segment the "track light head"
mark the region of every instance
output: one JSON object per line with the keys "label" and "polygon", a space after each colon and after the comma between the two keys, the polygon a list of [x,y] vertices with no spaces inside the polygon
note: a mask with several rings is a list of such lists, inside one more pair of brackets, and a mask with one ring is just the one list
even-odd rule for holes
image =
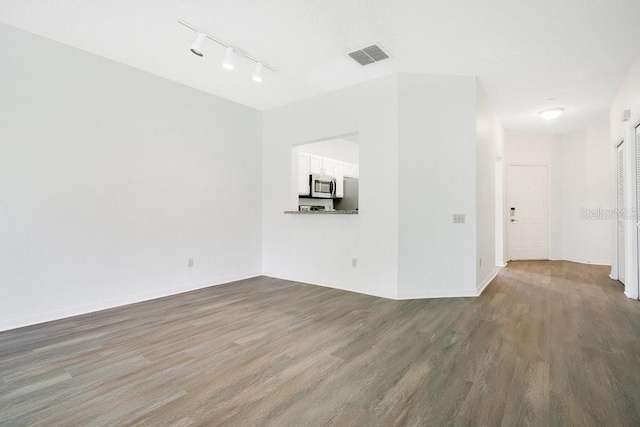
{"label": "track light head", "polygon": [[192,53],[200,57],[203,57],[203,43],[206,37],[207,36],[203,33],[199,32],[196,40],[192,45],[190,49]]}
{"label": "track light head", "polygon": [[252,75],[252,80],[256,82],[261,82],[263,81],[262,72],[263,68],[263,64],[261,62],[257,62],[259,63],[256,63],[256,67]]}
{"label": "track light head", "polygon": [[233,70],[234,68],[233,58],[234,50],[232,47],[227,47],[225,52],[225,56],[222,64],[223,68],[224,68],[228,70]]}

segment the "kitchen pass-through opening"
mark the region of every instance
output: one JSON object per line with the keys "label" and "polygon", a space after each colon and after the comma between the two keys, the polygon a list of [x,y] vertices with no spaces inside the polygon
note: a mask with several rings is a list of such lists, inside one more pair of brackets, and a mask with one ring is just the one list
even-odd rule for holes
{"label": "kitchen pass-through opening", "polygon": [[296,184],[294,192],[294,198],[297,204],[296,210],[303,211],[359,211],[359,142],[358,133],[298,144],[292,146],[292,175]]}

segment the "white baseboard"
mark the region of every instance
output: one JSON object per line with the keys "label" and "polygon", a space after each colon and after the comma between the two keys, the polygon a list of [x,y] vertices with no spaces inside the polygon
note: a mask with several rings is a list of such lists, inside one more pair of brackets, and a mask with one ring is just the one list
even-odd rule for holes
{"label": "white baseboard", "polygon": [[17,319],[13,319],[0,323],[0,332],[23,327],[95,312],[103,310],[132,304],[196,290],[260,276],[262,273],[254,272],[226,277],[212,281],[206,281],[184,285],[166,289],[123,297],[91,304],[27,316]]}
{"label": "white baseboard", "polygon": [[610,266],[612,262],[605,260],[588,260],[569,257],[564,257],[562,258],[551,258],[548,260],[555,261],[566,261],[578,263],[582,264],[593,265]]}
{"label": "white baseboard", "polygon": [[482,282],[477,285],[477,296],[480,296],[484,290],[491,282],[497,275],[499,271],[499,268],[495,268]]}
{"label": "white baseboard", "polygon": [[444,298],[478,297],[478,295],[473,291],[456,290],[454,291],[432,291],[427,290],[423,291],[417,291],[411,292],[399,293],[397,298],[398,300],[421,299]]}
{"label": "white baseboard", "polygon": [[[365,292],[359,289],[352,288],[315,282],[305,279],[297,278],[268,271],[264,271],[264,275],[270,277],[318,286],[358,293],[371,296],[396,300],[426,299],[439,298],[449,298],[476,297],[479,295],[476,290],[433,291],[429,290],[419,291],[399,292],[395,295],[391,295],[383,292],[369,291]],[[494,278],[498,271],[496,268],[485,285],[484,283],[483,289]]]}
{"label": "white baseboard", "polygon": [[383,292],[369,291],[365,292],[359,289],[355,289],[350,287],[330,284],[321,283],[302,278],[297,278],[267,271],[262,274],[265,276],[306,284],[351,292],[372,296],[383,298],[396,300],[397,299],[395,294],[393,295]]}
{"label": "white baseboard", "polygon": [[587,262],[588,264],[606,266],[611,266],[611,261],[603,260],[592,260]]}
{"label": "white baseboard", "polygon": [[501,268],[505,268],[507,265],[506,261],[504,264],[496,264],[496,267]]}

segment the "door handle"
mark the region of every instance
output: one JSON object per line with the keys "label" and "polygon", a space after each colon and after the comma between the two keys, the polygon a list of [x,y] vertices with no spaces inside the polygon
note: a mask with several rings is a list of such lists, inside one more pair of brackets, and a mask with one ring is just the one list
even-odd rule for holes
{"label": "door handle", "polygon": [[514,222],[519,222],[519,221],[515,219],[512,219],[509,221]]}

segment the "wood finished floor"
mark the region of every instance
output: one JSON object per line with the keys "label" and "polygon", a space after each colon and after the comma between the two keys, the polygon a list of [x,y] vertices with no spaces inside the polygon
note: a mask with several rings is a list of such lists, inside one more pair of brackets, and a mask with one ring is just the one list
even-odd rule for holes
{"label": "wood finished floor", "polygon": [[0,333],[0,425],[74,426],[79,425],[271,425],[275,426],[338,425],[453,425],[640,426],[640,303],[625,298],[622,285],[607,278],[608,267],[544,261],[510,263],[479,298],[395,301],[263,277],[31,327]]}

